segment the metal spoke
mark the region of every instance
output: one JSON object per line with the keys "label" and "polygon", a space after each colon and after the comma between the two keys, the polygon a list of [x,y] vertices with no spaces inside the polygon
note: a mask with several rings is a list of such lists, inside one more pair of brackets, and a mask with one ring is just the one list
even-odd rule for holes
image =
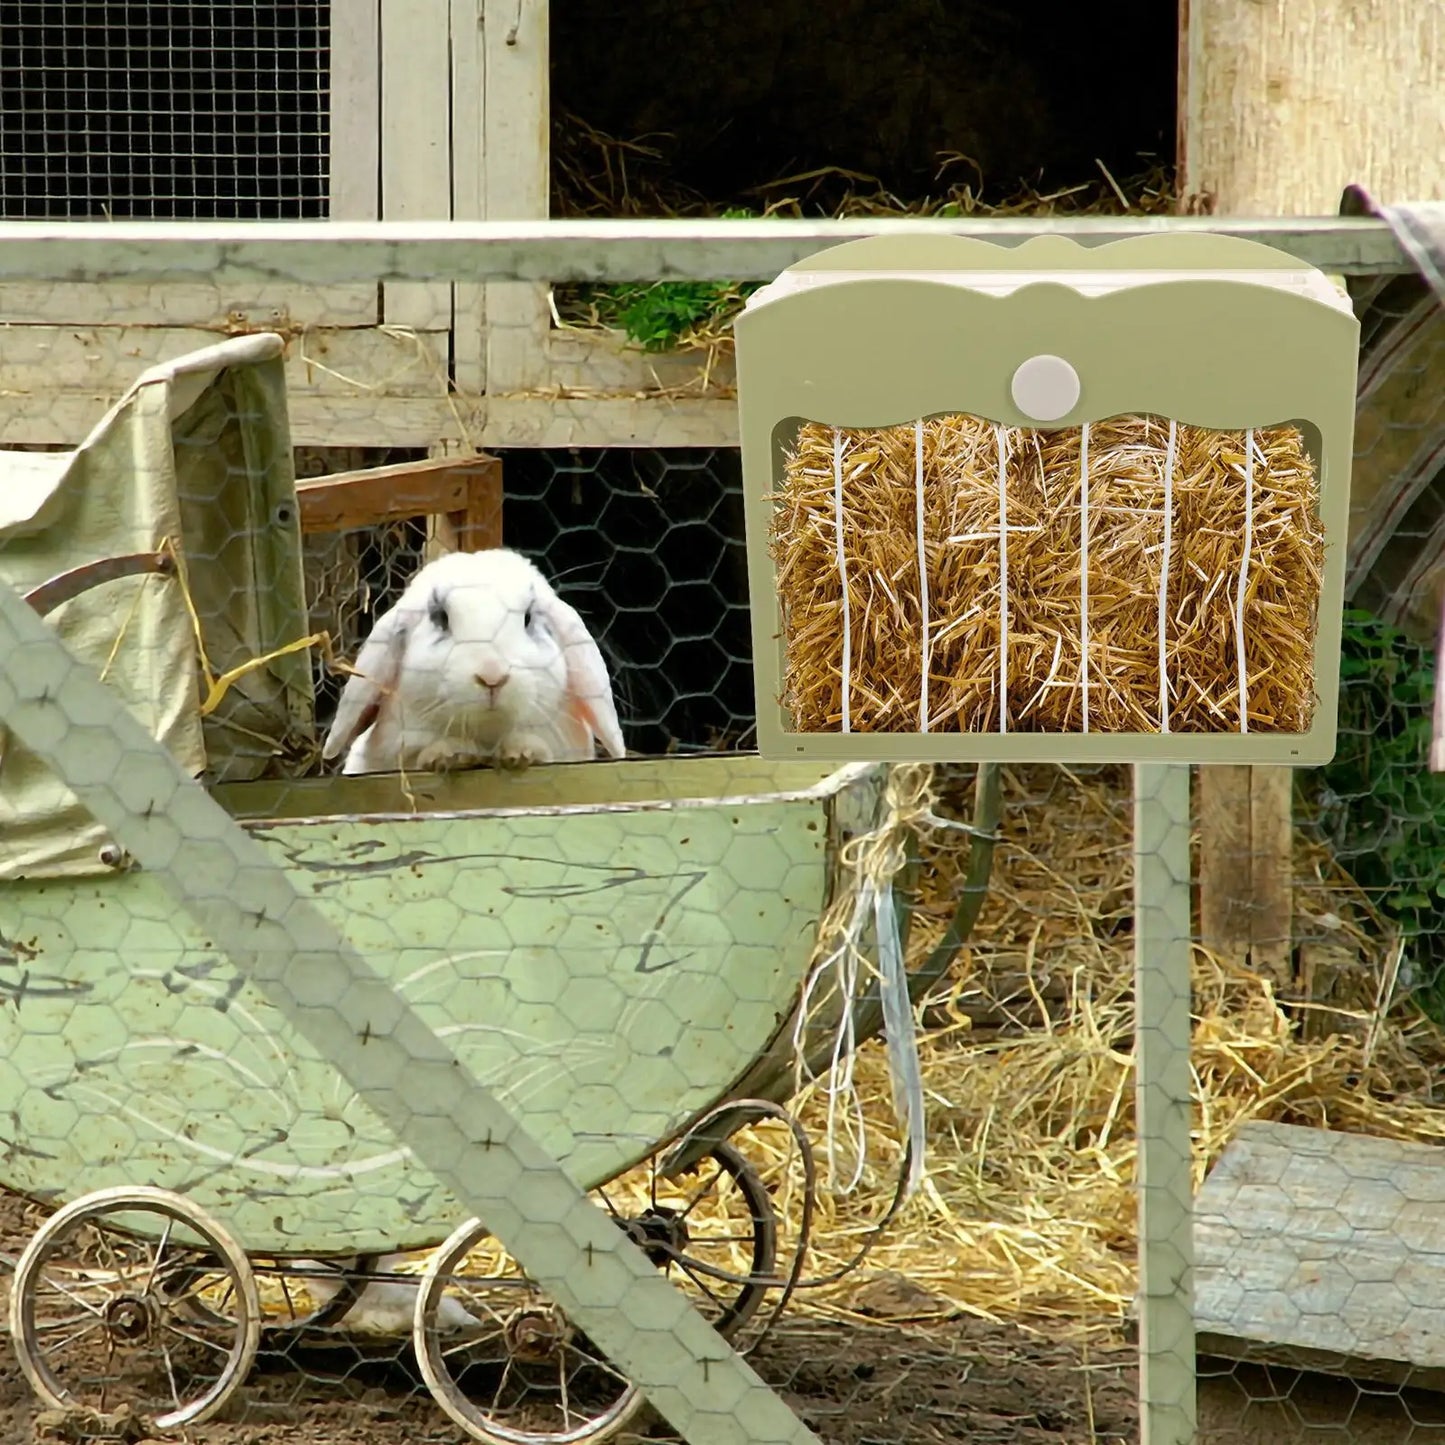
{"label": "metal spoke", "polygon": [[719,1165],[717,1171],[707,1183],[690,1199],[681,1212],[685,1218],[691,1211],[713,1188],[726,1171]]}
{"label": "metal spoke", "polygon": [[52,1277],[47,1277],[44,1282],[68,1300],[85,1310],[97,1316],[101,1316],[104,1312],[102,1307],[98,1305],[92,1305],[77,1294],[60,1283]]}
{"label": "metal spoke", "polygon": [[76,1331],[62,1340],[50,1342],[49,1347],[52,1351],[59,1351],[64,1349],[97,1330],[103,1327],[100,1321],[90,1321],[80,1329]]}
{"label": "metal spoke", "polygon": [[232,1346],[227,1344],[221,1344],[202,1335],[194,1334],[168,1320],[163,1327],[172,1334],[191,1343],[227,1356],[231,1353]]}
{"label": "metal spoke", "polygon": [[143,1293],[148,1294],[152,1291],[174,1224],[174,1220],[168,1218],[152,1259],[146,1281],[143,1287]]}
{"label": "metal spoke", "polygon": [[180,1394],[176,1381],[172,1358],[166,1345],[162,1341],[161,1346],[162,1355],[165,1363],[167,1378],[170,1385],[173,1403],[178,1410],[181,1406]]}
{"label": "metal spoke", "polygon": [[500,1404],[502,1393],[506,1386],[507,1381],[512,1371],[514,1361],[512,1356],[508,1354],[497,1388],[492,1401],[492,1412],[497,1413],[501,1408]]}

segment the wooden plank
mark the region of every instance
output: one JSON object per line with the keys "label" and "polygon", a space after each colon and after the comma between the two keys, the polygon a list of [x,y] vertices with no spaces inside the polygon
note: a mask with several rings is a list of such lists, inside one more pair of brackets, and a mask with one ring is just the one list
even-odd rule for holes
{"label": "wooden plank", "polygon": [[[302,390],[288,400],[293,445],[326,447],[381,446],[429,448],[452,443],[463,452],[519,447],[558,448],[620,446],[699,448],[734,447],[738,444],[736,401],[687,399],[659,401],[536,398],[517,400],[497,400],[465,396],[361,394],[334,395]],[[27,444],[75,444],[82,440],[116,396],[112,391],[78,389],[49,393],[0,394],[0,447]]]}
{"label": "wooden plank", "polygon": [[296,488],[303,533],[350,530],[400,518],[447,514],[468,515],[475,506],[480,513],[486,500],[500,493],[501,462],[496,457],[480,456],[413,461],[298,480]]}
{"label": "wooden plank", "polygon": [[1280,995],[1294,992],[1293,941],[1293,852],[1294,848],[1293,807],[1294,769],[1277,767],[1254,767],[1249,772],[1250,840],[1253,869],[1253,906],[1250,913],[1250,960],[1253,968],[1271,980]]}
{"label": "wooden plank", "polygon": [[547,379],[550,386],[628,396],[655,390],[687,388],[701,394],[731,395],[736,384],[735,358],[730,347],[710,356],[705,352],[647,354],[619,332],[595,330],[555,328],[545,338]]}
{"label": "wooden plank", "polygon": [[334,7],[330,32],[330,124],[329,217],[334,220],[376,219],[380,217],[381,95],[380,0],[348,0],[343,23],[338,12],[343,7]]}
{"label": "wooden plank", "polygon": [[[485,69],[483,115],[486,161],[483,188],[485,217],[494,221],[546,219],[550,210],[550,165],[549,0],[482,0]],[[486,288],[486,369],[489,393],[512,393],[542,386],[550,381],[545,345],[551,323],[547,282],[490,282]]]}
{"label": "wooden plank", "polygon": [[486,421],[475,443],[486,448],[527,447],[547,448],[624,446],[639,447],[734,447],[738,445],[736,400],[691,398],[659,400],[572,398],[510,398],[490,396],[486,404]]}
{"label": "wooden plank", "polygon": [[1259,1360],[1435,1389],[1445,1388],[1445,1151],[1435,1147],[1254,1120],[1242,1127],[1197,1194],[1195,1215],[1195,1308],[1199,1351],[1226,1358]]}
{"label": "wooden plank", "polygon": [[1384,220],[1327,216],[1306,218],[1265,216],[1005,217],[929,220],[858,217],[847,220],[546,220],[413,223],[402,237],[386,222],[264,223],[175,223],[0,222],[0,281],[48,282],[59,273],[78,281],[172,284],[214,280],[332,285],[359,280],[499,279],[533,281],[624,281],[644,278],[770,280],[787,267],[827,247],[880,234],[950,235],[1008,244],[1040,234],[1066,236],[1089,245],[1155,233],[1217,234],[1262,242],[1328,272],[1349,275],[1415,274],[1414,264]]}
{"label": "wooden plank", "polygon": [[129,285],[117,282],[57,282],[0,284],[0,324],[209,326],[242,329],[274,328],[287,332],[310,325],[357,326],[375,324],[377,311],[374,287],[262,281],[251,278],[211,282],[181,281],[151,285]]}
{"label": "wooden plank", "polygon": [[[1445,186],[1445,147],[1419,144],[1419,136],[1445,132],[1445,25],[1421,25],[1415,9],[1372,0],[1354,9],[1349,26],[1303,25],[1284,0],[1190,0],[1180,7],[1183,58],[1181,188],[1185,207],[1235,216],[1298,216],[1335,210],[1347,183],[1362,183],[1379,202],[1437,196]],[[1249,960],[1282,987],[1290,985],[1288,940],[1293,918],[1291,787],[1281,771],[1223,772],[1206,786],[1200,820],[1201,928],[1206,944]],[[1238,904],[1241,893],[1248,901],[1248,929]],[[1248,884],[1242,878],[1239,857],[1248,859]]]}
{"label": "wooden plank", "polygon": [[[4,347],[0,349],[0,392],[5,403],[27,395],[52,398],[73,390],[116,399],[150,365],[217,343],[216,332],[194,328],[17,326],[6,329]],[[447,339],[445,334],[393,333],[373,328],[317,329],[291,339],[286,350],[287,385],[293,398],[308,394],[343,396],[421,396],[446,394]]]}
{"label": "wooden plank", "polygon": [[[297,447],[428,447],[441,437],[474,439],[483,436],[484,404],[455,397],[335,396],[302,393],[291,397],[288,406],[293,445]],[[76,445],[85,437],[114,399],[114,393],[88,393],[80,390],[49,395],[0,396],[0,446],[33,445]]]}
{"label": "wooden plank", "polygon": [[[381,0],[380,14],[382,151],[381,156],[381,216],[390,221],[451,220],[450,108],[447,99],[450,71],[450,18],[448,6],[433,0]],[[386,324],[428,330],[450,329],[452,312],[450,282],[387,283],[382,293]]]}
{"label": "wooden plank", "polygon": [[1213,766],[1199,768],[1196,787],[1199,846],[1198,864],[1200,921],[1200,938],[1204,946],[1221,955],[1245,957],[1251,943],[1254,891],[1251,852],[1251,816],[1250,769],[1243,767]]}
{"label": "wooden plank", "polygon": [[[450,0],[452,41],[451,97],[452,101],[452,215],[459,220],[481,220],[485,214],[485,183],[486,165],[484,130],[486,81],[485,40],[481,0]],[[453,378],[459,390],[477,395],[486,391],[485,286],[480,283],[456,283],[453,293]]]}
{"label": "wooden plank", "polygon": [[502,546],[503,516],[503,469],[499,458],[484,458],[491,465],[472,468],[469,473],[466,495],[462,506],[448,514],[448,520],[454,532],[458,550],[475,551]]}

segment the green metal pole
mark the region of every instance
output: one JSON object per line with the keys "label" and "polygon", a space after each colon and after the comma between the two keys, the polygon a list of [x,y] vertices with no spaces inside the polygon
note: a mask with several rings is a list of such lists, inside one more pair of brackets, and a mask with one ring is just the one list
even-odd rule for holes
{"label": "green metal pole", "polygon": [[1190,768],[1183,765],[1137,764],[1134,770],[1134,817],[1136,1028],[1135,1048],[1139,1195],[1139,1322],[1141,1445],[1194,1445],[1196,1438],[1195,1342],[1194,1338],[1191,1140],[1191,967]]}

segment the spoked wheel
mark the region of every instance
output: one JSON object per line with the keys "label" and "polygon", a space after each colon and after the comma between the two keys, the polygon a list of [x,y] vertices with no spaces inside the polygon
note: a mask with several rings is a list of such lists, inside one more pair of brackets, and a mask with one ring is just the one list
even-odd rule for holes
{"label": "spoked wheel", "polygon": [[732,1335],[752,1318],[773,1283],[777,1256],[777,1221],[766,1186],[746,1158],[730,1143],[722,1142],[679,1179],[666,1180],[657,1173],[656,1161],[596,1192],[617,1222],[721,1335]]}
{"label": "spoked wheel", "polygon": [[[448,1416],[472,1437],[489,1445],[592,1445],[615,1434],[639,1412],[646,1397],[528,1277],[478,1220],[462,1225],[434,1256],[424,1274],[415,1316],[414,1348],[426,1385]],[[733,1333],[754,1314],[769,1286],[776,1256],[776,1222],[765,1185],[734,1147],[722,1143],[687,1176],[666,1182],[649,1165],[597,1192],[600,1203],[721,1334]]]}
{"label": "spoked wheel", "polygon": [[[218,1222],[184,1198],[159,1188],[121,1188],[99,1191],[62,1208],[38,1230],[20,1256],[12,1283],[8,1324],[19,1361],[32,1388],[52,1409],[85,1408],[104,1414],[125,1406],[162,1432],[203,1421],[217,1414],[251,1369],[259,1342],[260,1310],[254,1274],[240,1246]],[[196,1299],[215,1301],[213,1308],[197,1307]]]}
{"label": "spoked wheel", "polygon": [[633,1418],[644,1402],[644,1396],[530,1280],[477,1219],[461,1225],[428,1263],[416,1304],[414,1347],[421,1373],[434,1398],[450,1418],[473,1438],[489,1445],[578,1445],[605,1440]]}

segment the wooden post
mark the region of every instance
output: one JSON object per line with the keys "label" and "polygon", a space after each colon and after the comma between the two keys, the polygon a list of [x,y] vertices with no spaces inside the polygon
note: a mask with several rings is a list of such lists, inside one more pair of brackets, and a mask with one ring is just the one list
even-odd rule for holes
{"label": "wooden post", "polygon": [[[1355,0],[1346,23],[1327,6],[1279,0],[1181,0],[1180,208],[1234,216],[1335,214],[1346,184],[1359,182],[1380,202],[1434,198],[1445,184],[1445,157],[1438,139],[1445,129],[1445,24],[1424,24],[1423,9],[1393,0]],[[1249,962],[1282,987],[1292,987],[1291,774],[1286,768],[1201,768],[1198,789],[1200,924],[1204,944]]]}
{"label": "wooden post", "polygon": [[502,464],[498,458],[484,453],[465,457],[435,459],[326,475],[296,483],[302,532],[337,532],[371,526],[394,519],[426,516],[436,518],[447,550],[481,550],[502,545]]}

